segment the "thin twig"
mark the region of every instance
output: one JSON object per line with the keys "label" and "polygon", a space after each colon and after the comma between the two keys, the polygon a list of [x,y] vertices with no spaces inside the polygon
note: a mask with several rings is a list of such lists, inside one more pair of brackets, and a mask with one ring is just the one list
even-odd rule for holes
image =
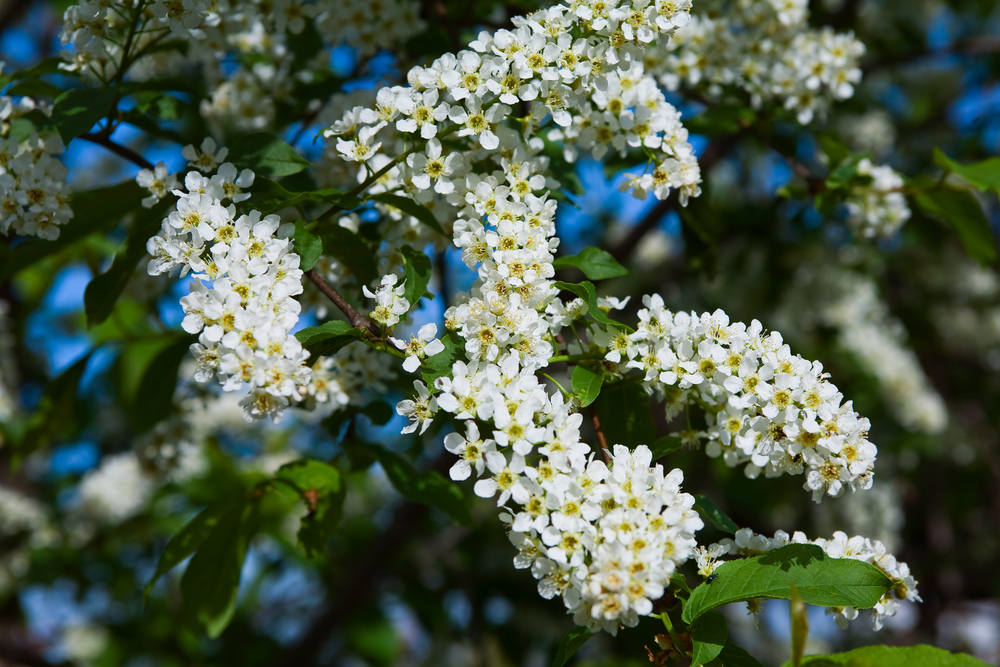
{"label": "thin twig", "polygon": [[592,421],[602,453],[605,463],[610,464],[611,460],[610,452],[606,437],[603,431],[600,419],[596,411],[591,406],[590,411]]}
{"label": "thin twig", "polygon": [[154,170],[155,166],[138,153],[101,135],[92,133],[85,133],[78,136],[78,138],[100,145],[109,151],[145,169]]}
{"label": "thin twig", "polygon": [[894,55],[881,60],[869,63],[862,67],[863,73],[867,75],[878,70],[896,66],[909,64],[922,59],[951,55],[985,55],[1000,52],[1000,38],[989,36],[980,36],[964,40],[942,49],[913,51],[909,53]]}
{"label": "thin twig", "polygon": [[351,326],[360,328],[376,338],[380,337],[381,333],[375,324],[368,318],[360,313],[338,292],[314,270],[305,272],[308,277],[324,295],[328,298],[346,315]]}

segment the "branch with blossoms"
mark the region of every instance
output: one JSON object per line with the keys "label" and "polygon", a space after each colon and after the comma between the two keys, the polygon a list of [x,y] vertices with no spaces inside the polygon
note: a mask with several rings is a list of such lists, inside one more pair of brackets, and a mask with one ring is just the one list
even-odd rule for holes
{"label": "branch with blossoms", "polygon": [[[0,488],[0,537],[19,543],[15,557],[0,556],[0,597],[34,549],[90,548],[119,527],[148,531],[146,551],[162,554],[142,597],[158,596],[178,564],[182,617],[213,639],[225,631],[262,579],[243,565],[278,553],[325,576],[336,594],[280,660],[297,664],[317,657],[329,635],[376,593],[394,554],[421,528],[450,521],[472,528],[487,512],[498,511],[514,562],[553,614],[570,616],[575,627],[556,650],[560,666],[593,634],[646,625],[662,650],[649,656],[654,664],[756,663],[729,635],[720,605],[742,601],[755,618],[769,598],[825,607],[841,627],[867,610],[875,629],[920,595],[911,569],[892,555],[889,542],[839,531],[828,539],[778,531],[770,538],[738,525],[702,490],[716,488],[688,464],[700,451],[765,489],[765,478],[793,477],[817,505],[874,497],[877,433],[821,362],[754,318],[677,309],[682,292],[613,297],[636,277],[624,264],[668,211],[702,196],[703,178],[749,136],[780,155],[797,178],[781,192],[847,224],[858,239],[893,238],[916,208],[955,227],[970,253],[985,263],[996,259],[992,233],[971,191],[997,191],[996,163],[962,164],[935,153],[939,175],[905,178],[817,126],[860,85],[863,44],[852,34],[810,26],[808,4],[800,0],[691,5],[687,0],[584,1],[552,4],[471,36],[466,48],[431,59],[419,36],[434,16],[458,48],[463,38],[446,5],[405,0],[212,3],[205,0],[92,1],[66,9],[59,57],[0,77],[10,95],[0,100],[0,232],[7,235],[0,275],[29,290],[50,282],[50,267],[80,259],[94,274],[83,297],[89,349],[35,397],[7,388],[6,335],[0,335],[0,417],[13,416],[13,459],[29,461],[61,438],[104,434],[77,404],[90,397],[105,354],[116,355],[114,397],[127,409],[114,450],[50,507]],[[872,282],[817,270],[796,254],[793,282],[807,296],[844,293],[803,306],[794,323],[835,329],[843,347],[869,342],[860,364],[897,398],[894,417],[905,428],[940,433],[946,413]],[[561,216],[569,205],[591,206],[578,183],[583,161],[603,163],[621,194],[658,200],[610,253],[594,246],[566,255]],[[130,163],[128,180],[92,188],[57,157],[78,139]],[[330,62],[346,42],[362,64],[405,43],[419,66],[374,74],[385,86],[339,79]],[[445,272],[454,256],[469,269],[466,291],[449,295]],[[154,163],[147,141],[169,144],[180,155]],[[313,124],[324,128],[311,148],[294,146]],[[754,522],[764,505],[754,497],[738,519]],[[20,394],[38,406],[28,419],[15,414]],[[180,305],[179,332],[167,325],[170,301]],[[699,159],[691,133],[713,137]],[[555,280],[561,269],[576,269],[586,281]],[[392,515],[385,531],[372,530],[371,518]],[[792,645],[805,646],[800,623]],[[789,243],[766,237],[762,248]]]}

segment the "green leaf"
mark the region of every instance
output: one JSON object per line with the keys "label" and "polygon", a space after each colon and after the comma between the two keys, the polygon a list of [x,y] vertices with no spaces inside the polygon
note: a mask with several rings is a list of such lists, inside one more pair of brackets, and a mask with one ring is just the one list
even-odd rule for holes
{"label": "green leaf", "polygon": [[552,667],[563,667],[569,660],[595,633],[594,633],[583,627],[578,626],[565,635],[557,647],[552,663]]}
{"label": "green leaf", "polygon": [[559,257],[553,263],[555,270],[571,267],[579,268],[589,280],[599,280],[627,275],[628,271],[609,253],[596,247],[587,247],[577,255],[566,257]]}
{"label": "green leaf", "polygon": [[410,198],[399,195],[391,194],[379,194],[371,197],[371,199],[398,209],[404,213],[416,218],[422,223],[426,225],[439,234],[445,235],[444,231],[436,217],[429,209]]}
{"label": "green leaf", "polygon": [[18,80],[33,77],[37,77],[48,74],[56,74],[78,76],[77,74],[60,69],[60,64],[65,64],[65,60],[58,56],[52,56],[44,59],[32,66],[12,73],[11,80]]}
{"label": "green leaf", "polygon": [[703,113],[689,119],[685,118],[684,125],[692,133],[703,134],[712,137],[724,134],[736,134],[755,122],[756,114],[749,108],[733,105],[720,105],[718,106],[710,107]]}
{"label": "green leaf", "polygon": [[942,189],[919,193],[915,198],[918,205],[925,213],[949,224],[958,232],[967,254],[985,267],[998,259],[994,234],[980,204],[972,193],[964,190]]}
{"label": "green leaf", "polygon": [[992,157],[982,161],[966,165],[953,161],[935,147],[934,152],[934,163],[946,172],[954,173],[961,177],[977,188],[982,191],[992,191],[1000,193],[1000,157]]}
{"label": "green leaf", "polygon": [[553,284],[557,289],[570,291],[584,300],[588,305],[590,315],[597,321],[604,324],[616,327],[629,333],[633,331],[628,325],[611,319],[607,315],[598,305],[596,294],[593,284],[588,281],[584,281],[580,283],[570,283],[561,281],[557,281]]}
{"label": "green leaf", "polygon": [[256,531],[259,505],[257,501],[248,502],[244,501],[232,505],[222,515],[201,543],[191,560],[181,580],[184,613],[205,628],[209,637],[217,638],[229,623],[235,611],[240,577],[250,538]]}
{"label": "green leaf", "polygon": [[734,534],[740,529],[711,499],[704,495],[700,494],[695,495],[696,503],[693,507],[708,519],[718,530],[731,534]]}
{"label": "green leaf", "polygon": [[276,477],[289,482],[297,488],[302,499],[306,502],[309,512],[301,521],[298,537],[299,545],[306,551],[308,558],[313,558],[323,553],[334,533],[341,516],[346,489],[340,472],[336,467],[320,461],[312,460],[301,460],[283,465],[278,471]]}
{"label": "green leaf", "polygon": [[679,435],[668,435],[658,438],[649,445],[652,455],[654,461],[662,457],[678,451],[683,446],[683,441]]}
{"label": "green leaf", "polygon": [[422,374],[423,380],[428,386],[432,386],[435,379],[451,374],[454,363],[463,356],[465,341],[455,332],[448,332],[439,338],[446,348],[437,354],[424,359],[422,366]]}
{"label": "green leaf", "polygon": [[369,285],[378,280],[379,276],[377,264],[374,254],[368,244],[356,234],[345,228],[335,225],[329,225],[321,230],[319,234],[323,242],[323,254],[337,258],[357,279],[360,285]]}
{"label": "green leaf", "polygon": [[5,92],[5,96],[24,96],[57,98],[63,91],[58,87],[45,81],[35,78],[30,78],[21,81],[12,86]]}
{"label": "green leaf", "polygon": [[764,665],[757,660],[744,649],[728,639],[718,657],[709,664],[712,667],[764,667]]}
{"label": "green leaf", "polygon": [[581,407],[586,407],[592,404],[598,397],[604,382],[604,374],[578,364],[574,369],[572,376],[572,391],[579,397]]}
{"label": "green leaf", "polygon": [[142,209],[135,218],[132,229],[124,245],[116,254],[112,264],[106,272],[93,278],[85,289],[84,304],[88,327],[93,327],[103,322],[110,316],[119,297],[125,289],[137,266],[145,255],[147,241],[159,231],[167,208],[166,202],[151,209]]}
{"label": "green leaf", "polygon": [[68,145],[72,139],[91,130],[97,122],[107,117],[111,106],[115,100],[115,91],[111,88],[83,88],[68,90],[61,94],[55,99],[51,118],[58,128],[64,143]]}
{"label": "green leaf", "polygon": [[312,269],[322,254],[323,250],[323,243],[321,239],[307,230],[303,221],[295,221],[295,232],[292,241],[292,251],[300,256],[300,269],[303,271],[308,271]]}
{"label": "green leaf", "polygon": [[27,420],[24,427],[24,433],[16,445],[15,458],[20,461],[33,452],[46,447],[56,438],[73,419],[79,384],[92,354],[89,352],[46,385],[37,407],[34,412]]}
{"label": "green leaf", "polygon": [[691,663],[693,667],[706,664],[720,655],[728,638],[728,629],[725,617],[717,611],[710,611],[699,618],[693,625],[691,629],[691,637],[693,642]]}
{"label": "green leaf", "polygon": [[144,373],[136,394],[137,402],[130,413],[133,427],[136,433],[144,432],[159,422],[169,417],[173,410],[173,398],[176,387],[178,374],[181,363],[188,355],[191,346],[195,341],[194,336],[183,336],[159,352],[152,360]]}
{"label": "green leaf", "polygon": [[[864,647],[838,654],[809,656],[802,661],[804,667],[986,667],[987,663],[969,655],[952,653],[942,649],[927,645],[918,645],[905,647],[874,646]],[[782,667],[790,667],[792,662],[788,662]]]}
{"label": "green leaf", "polygon": [[851,559],[838,559],[827,556],[819,546],[806,544],[792,544],[758,556],[725,562],[715,571],[716,577],[712,583],[703,583],[695,588],[684,607],[682,619],[689,624],[708,611],[725,604],[757,598],[791,599],[791,584],[795,584],[803,600],[807,603],[820,606],[849,606],[861,609],[871,608],[893,585],[885,574],[874,565]]}
{"label": "green leaf", "polygon": [[422,472],[417,471],[407,458],[378,446],[373,445],[371,449],[382,466],[388,478],[395,488],[408,500],[435,508],[445,513],[455,522],[467,526],[474,527],[475,523],[470,514],[464,495],[458,486],[434,470]]}
{"label": "green leaf", "polygon": [[160,577],[178,565],[196,551],[226,512],[232,508],[230,504],[218,504],[207,507],[197,515],[177,533],[171,538],[159,559],[155,573],[147,584],[144,590],[143,601],[144,607],[147,602],[153,587]]}
{"label": "green leaf", "polygon": [[27,140],[34,132],[40,136],[54,133],[58,133],[58,128],[52,120],[38,109],[34,109],[10,121],[9,135],[21,142]]}
{"label": "green leaf", "polygon": [[334,205],[344,210],[349,210],[357,207],[362,203],[361,199],[344,191],[334,188],[305,191],[301,192],[288,190],[285,186],[268,178],[260,177],[255,174],[254,184],[247,190],[253,195],[252,200],[255,206],[265,213],[273,213],[288,208],[294,208],[303,204],[325,203]]}
{"label": "green leaf", "polygon": [[261,132],[245,136],[231,143],[227,159],[239,168],[250,168],[255,174],[271,178],[278,178],[297,173],[311,166],[310,162],[298,154],[293,147],[272,134]]}
{"label": "green leaf", "polygon": [[603,431],[609,445],[623,444],[630,449],[651,442],[655,437],[655,426],[649,404],[649,397],[638,383],[631,382],[619,382],[604,387],[593,405],[600,418]]}
{"label": "green leaf", "polygon": [[831,168],[834,168],[850,156],[850,149],[839,135],[831,131],[826,131],[816,135],[821,148],[828,159],[828,163]]}
{"label": "green leaf", "polygon": [[363,333],[362,329],[352,327],[349,323],[338,320],[332,320],[320,325],[303,329],[295,334],[296,338],[310,354],[312,359],[321,356],[330,356],[347,345],[361,338]]}
{"label": "green leaf", "polygon": [[405,290],[404,297],[408,300],[411,310],[415,309],[420,299],[424,296],[434,299],[434,295],[427,291],[427,286],[430,280],[432,272],[432,265],[431,260],[426,254],[415,249],[410,246],[403,246],[401,250],[405,272]]}
{"label": "green leaf", "polygon": [[5,245],[0,247],[0,282],[4,282],[20,271],[49,256],[66,248],[92,233],[108,231],[113,228],[126,213],[140,206],[141,200],[148,192],[138,186],[134,181],[130,180],[110,187],[81,191],[71,194],[70,205],[74,212],[74,217],[60,229],[60,237],[53,241],[43,240],[29,241],[18,244],[15,252]]}

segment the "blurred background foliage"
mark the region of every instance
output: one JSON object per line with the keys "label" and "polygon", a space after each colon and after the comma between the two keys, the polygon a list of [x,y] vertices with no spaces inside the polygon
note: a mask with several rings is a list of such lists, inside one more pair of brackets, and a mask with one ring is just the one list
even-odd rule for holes
{"label": "blurred background foliage", "polygon": [[[555,645],[573,625],[557,602],[539,599],[533,578],[510,566],[514,555],[491,502],[478,499],[462,484],[476,527],[457,526],[444,514],[401,498],[364,446],[375,442],[442,472],[451,464],[434,429],[421,438],[398,435],[401,419],[359,415],[331,424],[300,414],[278,426],[244,423],[235,402],[218,401],[210,415],[197,413],[203,387],[193,384],[185,361],[173,405],[200,425],[211,463],[205,475],[156,488],[148,510],[113,527],[90,524],[75,513],[77,482],[105,456],[134,448],[143,416],[166,391],[185,283],[152,285],[140,267],[111,319],[88,331],[83,310],[84,287],[106,266],[123,238],[115,232],[70,246],[0,283],[14,367],[0,369],[14,386],[16,409],[2,425],[8,440],[37,429],[39,451],[23,459],[9,447],[0,449],[0,481],[50,506],[62,540],[8,536],[0,544],[0,664],[35,666],[73,662],[104,667],[120,665],[548,665]],[[562,204],[558,224],[564,255],[593,244],[610,250],[631,272],[600,284],[608,296],[660,292],[672,310],[726,310],[733,320],[755,320],[782,332],[798,354],[821,360],[840,389],[872,423],[871,440],[880,447],[875,491],[815,506],[805,502],[796,478],[752,480],[695,450],[680,450],[665,461],[686,471],[685,489],[709,495],[740,525],[765,533],[797,527],[816,537],[839,529],[885,540],[916,574],[924,603],[907,607],[876,637],[860,621],[844,632],[813,608],[809,653],[871,644],[931,643],[1000,664],[1000,289],[995,263],[984,267],[968,257],[957,234],[918,209],[896,238],[875,243],[852,238],[840,207],[823,207],[801,192],[829,172],[822,141],[828,136],[909,176],[939,177],[932,153],[935,146],[960,163],[979,161],[1000,151],[1000,7],[988,0],[813,0],[811,23],[853,31],[866,46],[864,77],[854,97],[805,127],[775,112],[750,131],[712,112],[691,95],[673,95],[702,155],[713,154],[702,196],[682,211],[617,192],[621,163],[564,165],[563,183],[579,180],[576,208]],[[253,487],[290,459],[302,455],[344,463],[346,494],[343,520],[327,552],[311,560],[295,545],[294,531],[303,508],[276,493],[267,496],[243,571],[235,620],[218,639],[209,640],[181,614],[177,573],[160,580],[144,609],[142,592],[167,541],[198,509]],[[420,9],[430,27],[399,52],[363,58],[347,46],[328,54],[338,78],[323,94],[397,80],[408,67],[461,47],[482,27],[507,25],[510,16],[535,8],[530,0],[509,3],[427,0]],[[846,337],[835,298],[860,284],[880,302],[873,320],[913,351],[948,415],[941,428],[914,428],[893,405],[891,379],[879,376]],[[0,56],[9,72],[58,52],[58,27],[67,2],[8,2],[0,10]],[[757,631],[743,608],[727,609],[731,632],[764,663],[788,659],[788,604],[770,602]],[[639,627],[591,640],[578,654],[578,665],[644,665],[659,622],[645,618]],[[75,141],[64,156],[76,188],[115,183],[135,175],[136,167],[96,146]],[[150,160],[180,166],[179,146],[124,127],[116,137]],[[312,159],[321,149],[302,128],[303,109],[279,109],[275,129]],[[196,112],[196,89],[165,125],[193,144],[206,134]],[[439,297],[469,285],[472,278],[454,252],[441,260],[448,277],[432,285]],[[404,377],[395,386],[371,389],[372,399],[393,405],[410,391]],[[977,195],[995,232],[1000,218],[996,195]],[[420,311],[421,322],[441,319],[440,297]],[[77,383],[59,387],[68,370],[76,369]]]}

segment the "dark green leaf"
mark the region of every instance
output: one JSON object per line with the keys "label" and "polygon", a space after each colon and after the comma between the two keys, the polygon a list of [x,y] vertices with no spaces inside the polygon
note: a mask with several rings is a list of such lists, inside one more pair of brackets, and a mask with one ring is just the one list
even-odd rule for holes
{"label": "dark green leaf", "polygon": [[630,449],[647,444],[655,438],[655,426],[649,404],[649,397],[638,383],[631,382],[618,382],[604,387],[593,406],[600,418],[603,431],[609,445],[623,444]]}
{"label": "dark green leaf", "polygon": [[609,253],[596,247],[588,247],[575,256],[557,258],[552,264],[556,270],[571,267],[575,267],[580,269],[588,279],[599,280],[627,275],[628,271]]}
{"label": "dark green leaf", "polygon": [[730,640],[727,641],[718,657],[710,663],[711,667],[764,667],[764,665],[757,660],[741,647],[735,644]]}
{"label": "dark green leaf", "polygon": [[356,278],[360,285],[369,285],[378,280],[379,276],[377,265],[374,254],[368,244],[357,235],[349,230],[337,225],[328,225],[319,232],[323,245],[324,254],[338,259]]}
{"label": "dark green leaf", "polygon": [[5,92],[5,96],[15,96],[46,97],[54,99],[63,92],[60,88],[42,80],[35,78],[29,78],[21,81],[12,86]]}
{"label": "dark green leaf", "polygon": [[133,125],[153,136],[163,140],[183,145],[188,143],[184,137],[178,132],[160,126],[154,118],[139,112],[135,107],[124,112],[121,117],[123,122]]}
{"label": "dark green leaf", "polygon": [[832,170],[826,181],[826,186],[831,189],[847,187],[857,174],[859,163],[863,156],[856,155],[845,160]]}
{"label": "dark green leaf", "polygon": [[427,291],[427,286],[430,280],[432,272],[432,265],[431,260],[426,254],[415,249],[410,246],[403,246],[401,250],[405,272],[405,290],[404,297],[408,300],[411,310],[415,309],[419,301],[424,296],[434,299],[434,295]]}
{"label": "dark green leaf", "polygon": [[137,392],[137,399],[142,405],[136,405],[130,413],[134,430],[138,433],[144,432],[159,422],[169,417],[173,410],[173,398],[176,388],[178,372],[182,361],[187,357],[190,347],[195,341],[194,336],[185,336],[161,350],[149,365],[144,373]]}
{"label": "dark green leaf", "polygon": [[61,230],[59,238],[53,241],[44,240],[30,241],[19,244],[14,252],[7,246],[0,246],[0,282],[4,282],[23,269],[73,244],[92,233],[108,231],[113,228],[126,213],[140,206],[141,199],[149,193],[130,180],[114,186],[77,192],[71,195],[70,204],[75,216]]}
{"label": "dark green leaf", "polygon": [[288,190],[284,185],[270,179],[255,176],[255,181],[248,191],[252,193],[254,205],[265,213],[272,213],[287,208],[294,208],[303,204],[311,204],[324,203],[335,205],[344,210],[349,210],[357,207],[362,203],[361,199],[355,196],[338,189],[333,188],[301,192]]}
{"label": "dark green leaf", "polygon": [[297,153],[293,147],[272,134],[261,132],[245,136],[231,143],[229,154],[227,159],[239,168],[251,168],[255,174],[271,178],[278,178],[297,173],[309,167],[311,163]]}
{"label": "dark green leaf", "polygon": [[655,460],[679,450],[683,444],[681,437],[677,435],[668,435],[656,439],[649,446],[652,453],[652,459]]}
{"label": "dark green leaf", "polygon": [[464,340],[456,332],[448,332],[440,338],[446,349],[437,354],[426,358],[422,365],[422,374],[423,380],[428,386],[432,386],[435,379],[451,374],[454,362],[461,359],[464,355]]}
{"label": "dark green leaf", "polygon": [[11,80],[18,80],[33,77],[37,77],[48,74],[57,74],[77,76],[76,74],[60,69],[60,65],[66,62],[64,59],[58,56],[52,56],[44,59],[32,66],[15,72],[11,74]]}
{"label": "dark green leaf", "polygon": [[730,534],[734,534],[740,529],[711,499],[704,495],[700,494],[695,495],[696,503],[694,508],[704,516],[719,530]]}
{"label": "dark green leaf", "polygon": [[89,352],[47,384],[36,409],[26,422],[23,435],[17,444],[15,456],[19,461],[33,452],[46,447],[60,434],[73,418],[76,399],[79,384],[90,358]]}
{"label": "dark green leaf", "polygon": [[565,635],[557,647],[552,663],[552,667],[563,667],[576,652],[595,634],[587,629],[578,626]]}
{"label": "dark green leaf", "polygon": [[703,665],[713,660],[720,655],[728,638],[728,629],[725,617],[717,611],[711,611],[700,617],[693,625],[691,629],[693,646],[692,651],[692,667]]}
{"label": "dark green leaf", "polygon": [[840,136],[831,131],[827,131],[819,134],[817,138],[821,148],[827,157],[829,166],[834,168],[850,156],[850,149]]}
{"label": "dark green leaf", "polygon": [[378,446],[373,445],[371,449],[379,461],[392,485],[408,500],[441,510],[457,523],[471,527],[476,526],[469,512],[465,497],[459,487],[434,470],[418,472],[407,459],[400,455]]}
{"label": "dark green leaf", "polygon": [[111,266],[106,272],[97,276],[88,283],[84,296],[84,303],[88,327],[92,327],[105,321],[110,315],[116,303],[146,252],[146,244],[149,238],[158,232],[168,206],[164,203],[151,209],[142,209],[135,219],[132,229],[126,242],[116,255]]}
{"label": "dark green leaf", "polygon": [[572,376],[572,390],[579,398],[581,407],[586,407],[590,405],[599,397],[604,380],[604,374],[578,364],[574,369]]}
{"label": "dark green leaf", "polygon": [[[809,656],[804,659],[802,664],[806,667],[986,667],[987,663],[969,655],[952,653],[942,649],[927,645],[918,645],[903,647],[875,646],[863,647],[839,654]],[[790,661],[782,667],[791,667]]]}
{"label": "dark green leaf", "polygon": [[155,573],[144,589],[143,604],[145,605],[153,587],[160,577],[178,565],[195,552],[223,516],[233,506],[226,504],[211,505],[197,515],[176,534],[171,538],[159,559]]}
{"label": "dark green leaf", "polygon": [[684,120],[685,127],[692,133],[702,134],[712,137],[724,134],[735,134],[750,126],[756,119],[756,114],[750,109],[745,107],[732,105],[721,105],[706,109],[704,113]]}
{"label": "dark green leaf", "polygon": [[949,224],[958,232],[967,254],[985,266],[996,261],[997,253],[994,234],[980,204],[972,193],[964,190],[943,189],[919,193],[915,198],[918,205],[924,212]]}
{"label": "dark green leaf", "polygon": [[892,585],[887,576],[874,565],[851,559],[838,559],[827,556],[819,546],[806,544],[792,544],[761,555],[722,563],[715,572],[716,578],[711,584],[704,583],[695,588],[684,607],[682,619],[689,624],[708,611],[725,604],[757,598],[791,599],[790,585],[794,583],[805,603],[821,606],[849,606],[862,609],[873,607]]}
{"label": "dark green leaf", "polygon": [[557,281],[553,284],[557,289],[570,291],[583,299],[588,305],[590,315],[597,321],[607,325],[613,326],[630,333],[634,330],[624,324],[611,319],[607,315],[598,305],[594,286],[588,281],[584,281],[580,283],[570,283],[561,281]]}
{"label": "dark green leaf", "polygon": [[317,261],[321,257],[323,250],[323,243],[321,239],[307,230],[303,221],[295,221],[295,232],[292,241],[292,251],[300,256],[300,269],[303,271],[309,271],[314,267]]}
{"label": "dark green leaf", "polygon": [[53,110],[51,118],[58,128],[64,143],[68,144],[74,138],[91,130],[97,122],[107,117],[111,106],[115,99],[115,91],[110,88],[84,88],[68,90],[55,99]]}
{"label": "dark green leaf", "polygon": [[201,543],[191,560],[181,580],[184,613],[204,627],[209,637],[214,638],[219,636],[231,620],[235,610],[240,577],[250,538],[256,531],[258,515],[258,502],[238,502],[225,511]]}
{"label": "dark green leaf", "polygon": [[976,163],[965,165],[953,161],[937,148],[934,148],[934,162],[944,171],[957,174],[981,191],[992,191],[1000,193],[1000,157],[993,157]]}
{"label": "dark green leaf", "polygon": [[361,338],[363,331],[359,328],[352,328],[349,323],[338,320],[332,320],[321,325],[305,328],[294,334],[304,348],[309,351],[312,359],[321,356],[330,356],[347,345]]}
{"label": "dark green leaf", "polygon": [[404,213],[416,218],[422,223],[426,225],[439,234],[444,235],[444,232],[439,222],[434,215],[429,209],[410,198],[399,195],[391,194],[378,194],[371,197],[371,199],[398,209]]}
{"label": "dark green leaf", "polygon": [[322,554],[333,535],[342,513],[343,502],[346,490],[342,477],[338,469],[324,462],[313,460],[302,460],[283,465],[278,471],[276,477],[289,482],[296,488],[309,509],[309,513],[302,519],[298,536],[299,544],[311,559]]}

